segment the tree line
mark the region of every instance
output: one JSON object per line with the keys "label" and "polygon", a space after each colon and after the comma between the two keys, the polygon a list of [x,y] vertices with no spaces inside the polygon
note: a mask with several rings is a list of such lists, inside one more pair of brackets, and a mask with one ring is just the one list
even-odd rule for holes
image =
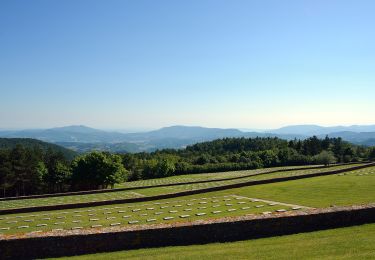
{"label": "tree line", "polygon": [[79,156],[70,161],[61,151],[50,149],[44,150],[39,147],[26,147],[22,145],[16,145],[13,149],[0,149],[0,181],[1,197],[20,196],[35,194],[51,193],[82,190],[98,189],[112,187],[116,184],[126,180],[127,172],[122,163],[122,158],[118,155],[99,152],[93,152]]}
{"label": "tree line", "polygon": [[227,138],[195,144],[179,150],[171,149],[166,149],[150,153],[126,154],[122,155],[124,165],[129,171],[128,179],[131,180],[155,178],[182,174],[225,171],[235,170],[254,169],[267,167],[320,164],[343,163],[375,159],[375,148],[354,145],[345,141],[340,138],[328,138],[320,139],[314,136],[304,140],[293,140],[289,141],[277,138]]}
{"label": "tree line", "polygon": [[38,147],[27,147],[20,145],[10,148],[0,148],[0,188],[2,197],[96,189],[114,187],[115,184],[127,181],[164,177],[183,174],[251,169],[280,166],[320,164],[328,165],[332,163],[354,162],[366,160],[375,160],[375,149],[351,144],[339,138],[331,138],[319,139],[315,136],[304,140],[294,140],[288,141],[276,138],[227,138],[195,144],[182,149],[166,149],[150,153],[122,154],[114,154],[96,151],[77,156],[73,159],[66,157],[61,151],[53,149],[42,149]]}

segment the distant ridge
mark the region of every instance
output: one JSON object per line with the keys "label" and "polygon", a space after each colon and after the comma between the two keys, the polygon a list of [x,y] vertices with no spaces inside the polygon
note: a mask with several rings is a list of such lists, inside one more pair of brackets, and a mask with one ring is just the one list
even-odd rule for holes
{"label": "distant ridge", "polygon": [[290,125],[292,126],[288,126],[277,129],[272,130],[268,130],[267,132],[271,132],[277,134],[298,134],[307,136],[328,134],[338,132],[354,132],[358,133],[365,132],[375,132],[375,125],[362,125],[342,126],[324,127],[316,125]]}
{"label": "distant ridge", "polygon": [[56,143],[79,152],[86,152],[92,150],[98,150],[118,152],[130,152],[153,151],[158,149],[171,148],[183,148],[188,145],[211,140],[229,137],[243,137],[247,138],[264,137],[276,137],[288,140],[295,139],[304,139],[314,135],[323,138],[327,135],[331,137],[341,137],[345,140],[356,144],[365,145],[374,145],[375,135],[375,125],[362,125],[344,126],[324,127],[317,125],[295,125],[283,127],[278,129],[259,132],[254,131],[248,132],[233,128],[226,129],[218,128],[211,128],[196,126],[186,126],[178,125],[166,127],[156,130],[146,132],[130,133],[122,133],[105,131],[92,128],[82,125],[73,125],[64,127],[57,127],[49,129],[26,130],[16,131],[0,131],[0,137],[15,138],[31,138],[49,142]]}

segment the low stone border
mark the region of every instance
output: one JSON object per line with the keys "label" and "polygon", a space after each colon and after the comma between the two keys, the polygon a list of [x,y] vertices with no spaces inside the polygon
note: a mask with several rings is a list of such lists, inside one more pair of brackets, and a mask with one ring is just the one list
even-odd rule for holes
{"label": "low stone border", "polygon": [[310,174],[295,176],[290,176],[270,179],[262,180],[251,181],[220,186],[201,189],[170,193],[152,196],[140,197],[136,198],[120,199],[105,201],[87,202],[67,204],[54,205],[42,206],[19,208],[10,209],[6,209],[0,210],[0,215],[8,214],[23,213],[42,211],[60,210],[69,209],[88,207],[109,205],[118,204],[128,203],[143,202],[155,200],[159,200],[199,194],[203,193],[243,187],[257,185],[274,183],[307,178],[323,176],[337,174],[361,169],[370,167],[375,166],[375,163],[369,163],[369,164],[357,166],[349,168],[331,171],[314,173]]}
{"label": "low stone border", "polygon": [[111,228],[69,231],[57,233],[51,232],[40,234],[36,233],[22,236],[0,236],[0,259],[28,259],[65,256],[115,251],[129,249],[169,246],[200,244],[219,242],[226,242],[259,238],[283,235],[357,225],[375,222],[375,203],[370,205],[330,208],[316,210],[295,212],[261,216],[255,215],[184,223],[134,226],[130,228]]}

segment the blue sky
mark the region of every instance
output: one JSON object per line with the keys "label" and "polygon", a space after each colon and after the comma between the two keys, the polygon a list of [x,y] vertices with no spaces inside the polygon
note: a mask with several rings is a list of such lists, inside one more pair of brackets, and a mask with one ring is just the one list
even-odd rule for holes
{"label": "blue sky", "polygon": [[290,124],[312,123],[326,125],[375,124],[375,1],[326,1],[239,1],[202,0],[196,1],[149,1],[137,0],[101,1],[87,0],[35,1],[2,0],[0,4],[0,128],[38,128],[80,124],[101,128],[155,128],[177,124],[215,127],[272,128]]}

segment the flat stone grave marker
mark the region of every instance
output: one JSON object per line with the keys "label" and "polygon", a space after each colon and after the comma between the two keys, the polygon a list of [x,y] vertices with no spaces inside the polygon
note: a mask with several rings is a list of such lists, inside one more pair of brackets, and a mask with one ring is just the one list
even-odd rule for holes
{"label": "flat stone grave marker", "polygon": [[40,227],[47,226],[47,224],[38,224],[35,226]]}
{"label": "flat stone grave marker", "polygon": [[106,219],[108,220],[115,219],[117,218],[115,217],[107,217]]}
{"label": "flat stone grave marker", "polygon": [[264,205],[257,205],[254,207],[259,208],[264,207]]}
{"label": "flat stone grave marker", "polygon": [[236,211],[236,209],[229,209],[226,211],[231,212]]}
{"label": "flat stone grave marker", "polygon": [[70,229],[74,230],[83,229],[83,227],[73,227]]}
{"label": "flat stone grave marker", "polygon": [[214,211],[211,213],[216,214],[221,213],[223,211]]}
{"label": "flat stone grave marker", "polygon": [[180,215],[180,218],[185,218],[190,217],[190,215]]}
{"label": "flat stone grave marker", "polygon": [[245,210],[250,209],[250,207],[243,207],[240,209]]}
{"label": "flat stone grave marker", "polygon": [[276,212],[286,212],[288,210],[283,209],[280,209],[276,210]]}
{"label": "flat stone grave marker", "polygon": [[197,213],[194,215],[198,216],[202,216],[207,214],[205,213]]}
{"label": "flat stone grave marker", "polygon": [[156,212],[153,214],[158,215],[163,214],[165,212]]}
{"label": "flat stone grave marker", "polygon": [[184,211],[192,211],[192,209],[190,208],[186,208],[188,209],[184,209]]}
{"label": "flat stone grave marker", "polygon": [[102,225],[92,225],[91,228],[95,228],[102,227]]}
{"label": "flat stone grave marker", "polygon": [[173,217],[165,217],[162,219],[166,220],[170,220],[175,218]]}
{"label": "flat stone grave marker", "polygon": [[177,213],[179,211],[175,210],[171,210],[171,211],[168,212],[170,213]]}
{"label": "flat stone grave marker", "polygon": [[16,227],[19,229],[29,228],[29,226],[18,226],[20,227]]}
{"label": "flat stone grave marker", "polygon": [[121,223],[111,223],[110,226],[116,226],[121,225]]}
{"label": "flat stone grave marker", "polygon": [[54,225],[62,225],[66,223],[64,222],[58,222],[54,223]]}

